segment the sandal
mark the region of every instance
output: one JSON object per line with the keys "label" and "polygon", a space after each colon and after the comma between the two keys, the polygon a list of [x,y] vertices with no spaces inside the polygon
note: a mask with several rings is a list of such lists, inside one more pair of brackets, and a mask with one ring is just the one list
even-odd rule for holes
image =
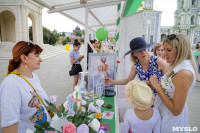
{"label": "sandal", "polygon": [[103,104],[102,106],[106,108],[107,108],[111,109],[112,107],[112,105],[108,104]]}

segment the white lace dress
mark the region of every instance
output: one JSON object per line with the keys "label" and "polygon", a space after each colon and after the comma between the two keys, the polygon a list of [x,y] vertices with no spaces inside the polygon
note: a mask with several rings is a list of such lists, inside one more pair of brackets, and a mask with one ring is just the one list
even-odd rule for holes
{"label": "white lace dress", "polygon": [[[166,106],[162,101],[158,94],[155,99],[155,104],[154,102],[155,107],[159,109],[161,117],[161,133],[176,133],[174,132],[180,133],[182,132],[187,133],[190,131],[177,131],[176,127],[189,127],[189,114],[187,104],[186,102],[185,105],[182,111],[178,116],[174,116],[169,110]],[[174,94],[175,86],[172,81],[173,78],[172,77],[178,72],[183,69],[186,69],[192,72],[194,77],[193,81],[189,89],[188,95],[191,91],[195,84],[196,80],[195,72],[189,60],[186,60],[184,61],[176,67],[174,69],[174,75],[167,79],[166,78],[165,76],[162,78],[161,83],[163,87],[166,94],[172,99]]]}

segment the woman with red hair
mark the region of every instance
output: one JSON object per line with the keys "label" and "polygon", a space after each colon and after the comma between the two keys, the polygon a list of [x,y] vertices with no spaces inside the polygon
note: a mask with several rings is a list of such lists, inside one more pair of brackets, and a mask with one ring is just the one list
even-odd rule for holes
{"label": "woman with red hair", "polygon": [[[13,47],[12,52],[13,58],[9,61],[8,68],[7,76],[2,83],[0,87],[1,111],[1,121],[2,133],[25,133],[27,129],[35,130],[34,124],[40,124],[51,119],[44,103],[44,99],[47,99],[47,96],[44,90],[41,86],[40,81],[37,75],[32,71],[38,70],[42,61],[40,54],[43,50],[41,47],[31,42],[20,41]],[[37,100],[37,104],[31,104],[36,103]]]}
{"label": "woman with red hair", "polygon": [[163,44],[157,44],[156,46],[155,44],[154,51],[154,55],[159,57],[162,58],[166,63],[166,58],[164,54],[164,48]]}

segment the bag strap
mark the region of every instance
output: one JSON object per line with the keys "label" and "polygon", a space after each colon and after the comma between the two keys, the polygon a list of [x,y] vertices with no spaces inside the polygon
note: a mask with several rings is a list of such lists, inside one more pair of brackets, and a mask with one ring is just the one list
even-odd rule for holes
{"label": "bag strap", "polygon": [[[9,74],[14,74],[22,78],[30,85],[37,95],[42,104],[44,105],[48,113],[49,113],[49,111],[48,109],[39,95],[31,84],[26,78],[22,76],[23,75],[18,72],[12,72]],[[9,75],[8,73],[7,75]],[[49,115],[50,115],[51,114],[49,114]]]}

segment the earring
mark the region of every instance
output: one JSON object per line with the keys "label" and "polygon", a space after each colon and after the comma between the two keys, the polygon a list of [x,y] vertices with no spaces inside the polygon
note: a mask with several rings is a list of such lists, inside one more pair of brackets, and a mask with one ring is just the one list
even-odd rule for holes
{"label": "earring", "polygon": [[27,68],[28,67],[25,63],[24,67]]}

